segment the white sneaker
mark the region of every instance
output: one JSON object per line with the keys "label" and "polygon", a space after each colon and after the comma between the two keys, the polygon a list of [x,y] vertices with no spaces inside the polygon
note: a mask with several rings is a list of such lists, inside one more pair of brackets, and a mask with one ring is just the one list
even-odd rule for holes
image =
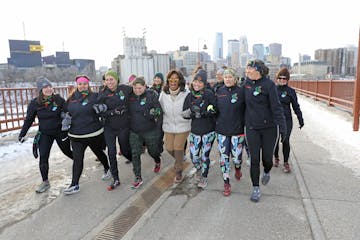
{"label": "white sneaker", "polygon": [[111,173],[110,169],[108,169],[108,171],[102,175],[101,179],[105,181],[108,180],[110,180],[112,176]]}

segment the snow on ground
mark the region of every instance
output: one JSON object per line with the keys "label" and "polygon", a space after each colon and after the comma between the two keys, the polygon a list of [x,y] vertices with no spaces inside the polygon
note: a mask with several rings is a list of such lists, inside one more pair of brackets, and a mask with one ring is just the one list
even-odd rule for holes
{"label": "snow on ground", "polygon": [[[324,103],[317,101],[315,101],[311,98],[300,95],[298,95],[300,107],[302,111],[305,124],[304,128],[300,130],[315,142],[321,145],[331,153],[331,160],[336,161],[346,167],[351,168],[355,176],[360,177],[360,131],[353,131],[353,118],[350,113],[333,107],[329,107]],[[298,126],[297,120],[295,115],[294,122],[294,128]]]}

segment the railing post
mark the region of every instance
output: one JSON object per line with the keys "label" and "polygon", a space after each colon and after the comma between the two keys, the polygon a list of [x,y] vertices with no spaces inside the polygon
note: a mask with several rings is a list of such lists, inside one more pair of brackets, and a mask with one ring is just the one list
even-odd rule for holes
{"label": "railing post", "polygon": [[331,78],[329,82],[329,86],[328,101],[328,106],[331,106],[331,102],[332,92],[332,80]]}
{"label": "railing post", "polygon": [[358,52],[357,67],[355,83],[354,90],[353,109],[353,131],[358,131],[359,129],[359,119],[360,101],[360,54],[360,27],[359,29],[359,35]]}

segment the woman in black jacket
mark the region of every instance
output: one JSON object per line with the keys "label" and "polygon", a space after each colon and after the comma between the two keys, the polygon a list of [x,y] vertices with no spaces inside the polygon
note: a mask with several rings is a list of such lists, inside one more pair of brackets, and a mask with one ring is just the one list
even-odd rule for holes
{"label": "woman in black jacket", "polygon": [[[105,72],[105,88],[99,94],[99,103],[106,105],[102,114],[105,119],[104,130],[105,141],[108,149],[108,154],[110,165],[111,173],[113,180],[107,188],[110,191],[116,188],[120,184],[118,167],[116,155],[117,152],[116,147],[116,139],[118,139],[121,154],[127,159],[125,163],[130,163],[132,158],[131,155],[131,150],[129,142],[130,126],[130,116],[128,110],[128,104],[129,96],[133,89],[129,86],[124,84],[119,84],[119,78],[116,72],[112,71]],[[96,111],[101,112],[101,110],[96,107]],[[94,105],[100,107],[102,106],[96,105]]]}
{"label": "woman in black jacket", "polygon": [[[290,149],[290,142],[289,142],[292,129],[293,125],[291,110],[290,105],[291,105],[297,117],[299,124],[300,130],[304,126],[304,122],[301,110],[297,100],[297,95],[294,89],[288,86],[288,82],[290,78],[290,74],[287,68],[282,68],[276,75],[277,80],[277,84],[278,96],[284,111],[285,118],[286,122],[287,134],[285,139],[282,143],[283,157],[284,161],[283,172],[287,173],[291,172],[290,166],[288,161],[289,157]],[[274,154],[275,158],[274,167],[278,167],[280,162],[279,157],[279,140],[277,142]]]}
{"label": "woman in black jacket", "polygon": [[195,181],[198,187],[205,189],[207,187],[208,181],[207,177],[208,175],[210,164],[210,160],[209,155],[216,137],[215,128],[216,106],[216,99],[214,94],[210,89],[206,88],[207,84],[207,73],[203,70],[198,71],[195,75],[190,87],[191,92],[190,92],[185,99],[183,108],[184,112],[182,113],[184,118],[191,118],[191,129],[189,137],[189,147],[191,159],[195,169],[197,170],[195,176]]}
{"label": "woman in black jacket", "polygon": [[231,170],[230,160],[233,161],[235,168],[235,178],[238,182],[242,175],[241,169],[242,159],[242,150],[245,139],[244,132],[244,121],[245,105],[244,92],[243,88],[238,86],[236,77],[235,70],[231,68],[227,68],[224,72],[224,86],[220,87],[216,92],[218,113],[215,130],[217,134],[218,146],[220,154],[220,165],[223,175],[224,185],[224,189],[223,193],[225,197],[231,195],[230,174],[230,168]]}
{"label": "woman in black jacket", "polygon": [[161,161],[160,156],[159,135],[160,137],[156,122],[162,114],[162,110],[159,102],[157,93],[150,89],[146,89],[146,85],[144,79],[140,78],[136,78],[133,82],[133,92],[130,96],[129,101],[129,108],[131,121],[130,126],[130,143],[132,154],[133,171],[135,176],[135,180],[132,184],[132,188],[138,188],[144,183],[141,174],[141,157],[143,142],[147,146],[148,152],[155,162],[154,172],[158,173],[160,171]]}
{"label": "woman in black jacket", "polygon": [[70,158],[74,157],[70,148],[70,142],[66,132],[61,130],[61,113],[62,113],[65,101],[62,97],[57,94],[54,94],[54,90],[50,81],[44,77],[37,77],[37,88],[39,92],[39,96],[33,99],[28,106],[25,120],[18,138],[20,142],[23,142],[25,136],[37,116],[39,123],[39,129],[34,139],[33,152],[36,159],[38,154],[38,148],[40,155],[39,166],[43,182],[38,187],[36,190],[37,193],[45,192],[51,186],[48,179],[49,163],[49,157],[51,148],[54,141],[55,140],[63,153]]}
{"label": "woman in black jacket", "polygon": [[261,60],[253,60],[248,62],[246,70],[246,81],[244,85],[246,108],[245,116],[246,136],[251,158],[251,164],[250,171],[253,188],[253,190],[249,200],[256,202],[260,200],[261,194],[259,186],[260,166],[260,152],[262,157],[261,159],[264,169],[263,175],[261,180],[263,185],[266,185],[270,179],[270,171],[273,165],[272,158],[275,146],[280,133],[282,141],[284,141],[286,134],[286,125],[282,107],[278,98],[275,84],[267,77],[269,70]]}
{"label": "woman in black jacket", "polygon": [[84,75],[76,76],[76,89],[70,94],[66,103],[65,108],[71,118],[71,122],[68,134],[70,138],[73,151],[73,158],[72,181],[70,187],[64,190],[64,194],[73,194],[80,191],[79,184],[79,180],[82,173],[83,167],[84,156],[86,148],[89,147],[94,153],[103,165],[104,167],[104,174],[102,178],[106,177],[109,170],[109,166],[107,157],[103,151],[104,139],[103,133],[104,131],[103,127],[93,107],[93,105],[97,103],[98,94],[91,91],[89,84],[89,78]]}

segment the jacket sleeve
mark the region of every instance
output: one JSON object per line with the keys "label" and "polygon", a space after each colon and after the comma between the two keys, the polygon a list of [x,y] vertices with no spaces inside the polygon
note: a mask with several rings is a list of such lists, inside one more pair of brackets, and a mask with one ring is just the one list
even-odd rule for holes
{"label": "jacket sleeve", "polygon": [[189,109],[191,106],[191,94],[189,93],[186,97],[184,101],[183,107],[183,111]]}
{"label": "jacket sleeve", "polygon": [[295,113],[298,119],[299,123],[299,125],[303,125],[304,123],[303,117],[302,116],[302,112],[300,108],[300,105],[298,104],[297,95],[294,89],[292,89],[291,99],[291,103],[293,110]]}
{"label": "jacket sleeve", "polygon": [[282,133],[286,134],[287,132],[285,118],[282,106],[279,99],[277,90],[275,84],[270,80],[269,79],[270,84],[269,85],[269,101],[272,113],[273,113],[274,121],[279,127],[280,131],[280,133]]}
{"label": "jacket sleeve", "polygon": [[28,106],[27,111],[26,117],[20,133],[19,136],[20,137],[24,137],[28,131],[34,121],[37,114],[37,105],[36,99],[33,99]]}

